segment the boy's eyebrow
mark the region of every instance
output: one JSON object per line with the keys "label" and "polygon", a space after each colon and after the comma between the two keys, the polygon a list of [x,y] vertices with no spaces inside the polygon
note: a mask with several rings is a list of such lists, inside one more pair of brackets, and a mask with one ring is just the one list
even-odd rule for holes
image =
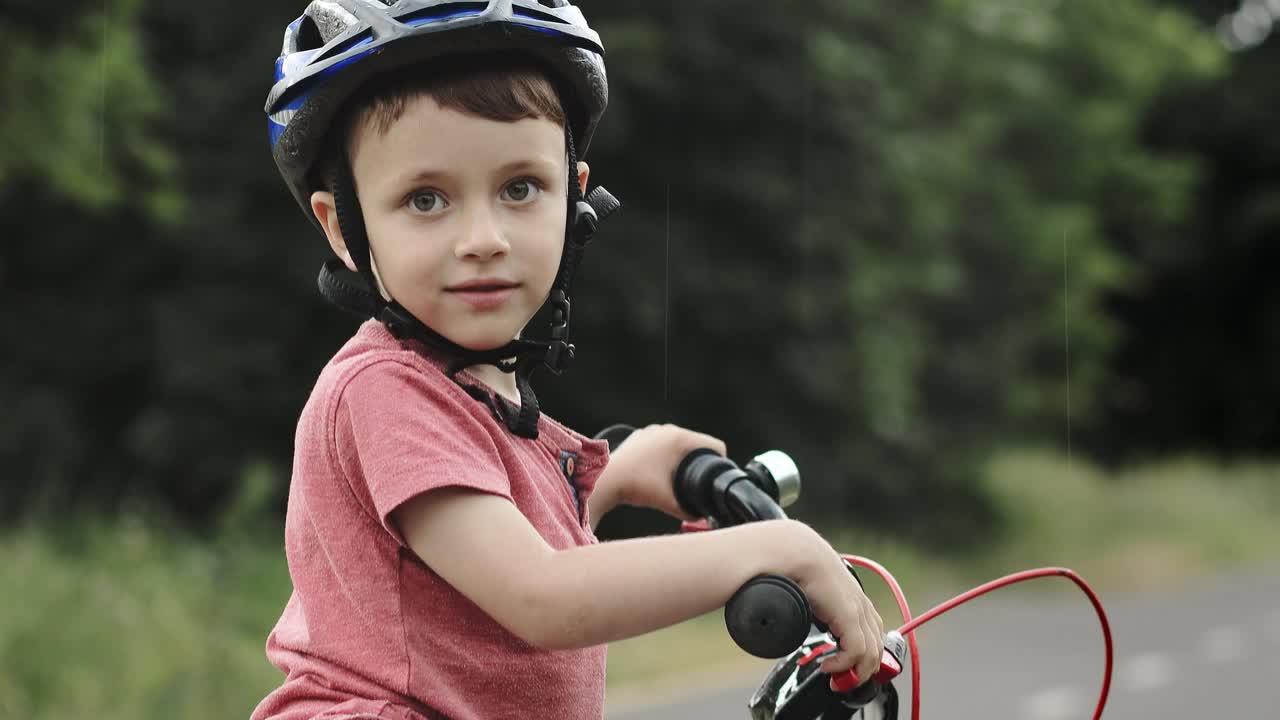
{"label": "boy's eyebrow", "polygon": [[[524,170],[539,170],[550,171],[556,164],[544,158],[537,157],[533,158],[523,158],[509,162],[498,168],[495,174],[504,175]],[[413,183],[439,179],[447,179],[451,177],[451,173],[447,171],[433,168],[421,168],[403,176],[403,183]]]}

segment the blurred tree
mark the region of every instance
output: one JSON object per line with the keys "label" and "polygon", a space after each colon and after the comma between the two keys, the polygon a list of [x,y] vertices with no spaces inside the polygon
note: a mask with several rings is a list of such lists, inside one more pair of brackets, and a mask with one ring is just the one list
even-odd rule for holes
{"label": "blurred tree", "polygon": [[61,23],[48,23],[48,4],[27,1],[6,8],[4,22],[0,26],[0,84],[4,88],[6,112],[0,118],[0,189],[21,182],[36,182],[85,211],[98,212],[125,207],[144,212],[153,220],[172,219],[180,208],[180,196],[167,186],[174,168],[172,149],[159,142],[152,131],[164,107],[163,97],[145,62],[137,25],[139,0],[116,0],[81,12],[65,14]]}
{"label": "blurred tree", "polygon": [[[582,362],[568,379],[540,383],[549,411],[586,431],[614,421],[677,421],[724,436],[736,458],[774,445],[794,453],[808,479],[804,513],[949,538],[970,534],[989,518],[971,478],[994,443],[1062,436],[1069,404],[1064,357],[1070,342],[1072,418],[1082,423],[1094,416],[1105,356],[1117,331],[1099,309],[1104,292],[1128,280],[1131,268],[1112,245],[1107,208],[1122,202],[1134,209],[1131,231],[1154,234],[1179,224],[1196,164],[1138,144],[1138,120],[1156,92],[1212,74],[1223,62],[1213,37],[1176,12],[1146,2],[918,0],[887,6],[818,0],[803,9],[692,0],[657,5],[585,4],[610,49],[611,109],[592,146],[593,176],[627,203],[586,260],[574,319]],[[117,101],[130,122],[105,124],[110,151],[181,159],[178,168],[152,163],[110,181],[120,200],[105,206],[39,170],[0,184],[6,236],[41,240],[4,246],[0,303],[23,309],[8,322],[3,374],[13,398],[0,446],[8,466],[29,469],[30,482],[6,483],[4,508],[29,504],[35,487],[63,502],[114,506],[132,497],[157,499],[197,522],[230,496],[242,468],[259,459],[287,469],[294,421],[318,370],[354,325],[323,306],[312,288],[326,246],[301,219],[271,164],[261,110],[282,30],[304,3],[269,0],[248,13],[195,13],[174,4],[133,5],[122,1],[112,7],[111,37],[146,38],[145,59],[126,69],[158,87]],[[17,23],[3,31],[92,48],[89,37]],[[62,132],[23,135],[30,154],[65,141]],[[163,191],[181,193],[186,211],[171,221],[175,201],[143,200]],[[83,88],[68,102],[82,114],[100,108]]]}
{"label": "blurred tree", "polygon": [[[1129,268],[1112,247],[1105,208],[1126,202],[1133,228],[1156,234],[1178,223],[1195,164],[1139,146],[1137,128],[1144,107],[1160,89],[1218,72],[1225,58],[1212,37],[1175,12],[1140,3],[1079,2],[910,2],[888,8],[844,2],[811,2],[800,17],[777,7],[744,17],[739,6],[685,2],[668,12],[626,13],[607,27],[619,112],[607,121],[596,157],[606,173],[637,155],[657,160],[604,180],[631,201],[631,232],[609,234],[589,263],[601,269],[584,277],[595,307],[608,307],[610,327],[583,355],[595,388],[615,383],[632,357],[647,358],[648,373],[636,376],[647,404],[621,403],[636,419],[676,418],[723,434],[740,454],[775,445],[792,451],[809,478],[806,513],[864,523],[895,522],[895,528],[947,539],[974,531],[988,515],[972,483],[978,463],[996,443],[1066,438],[1069,421],[1086,425],[1094,416],[1104,357],[1117,332],[1100,308],[1104,291],[1128,281]],[[669,357],[664,361],[663,239],[670,227]],[[645,96],[661,101],[642,110]]]}
{"label": "blurred tree", "polygon": [[0,23],[0,84],[4,98],[0,129],[0,295],[5,320],[0,325],[0,404],[0,455],[10,479],[0,486],[0,513],[10,515],[35,493],[62,499],[109,476],[118,480],[131,469],[114,447],[120,427],[129,423],[144,392],[139,380],[147,361],[147,343],[137,343],[137,317],[150,301],[148,290],[174,260],[147,238],[147,228],[171,226],[181,216],[183,196],[174,186],[176,149],[158,137],[155,126],[167,116],[164,93],[146,64],[138,20],[141,2],[120,0],[51,18],[48,3],[10,2]]}
{"label": "blurred tree", "polygon": [[[1147,237],[1126,225],[1122,206],[1109,213],[1123,231],[1118,246],[1141,272],[1138,281],[1118,290],[1111,301],[1112,313],[1129,330],[1114,356],[1103,396],[1107,400],[1104,417],[1091,444],[1115,460],[1180,451],[1208,451],[1227,455],[1273,453],[1280,449],[1280,421],[1274,409],[1280,398],[1280,382],[1272,370],[1280,361],[1280,291],[1271,274],[1280,261],[1280,136],[1275,132],[1280,114],[1280,92],[1270,76],[1280,57],[1280,45],[1274,39],[1234,54],[1229,72],[1190,86],[1169,88],[1144,116],[1143,143],[1157,153],[1184,156],[1202,168],[1177,233]],[[1172,0],[1167,5],[1191,8],[1209,29],[1241,6],[1240,2]]]}

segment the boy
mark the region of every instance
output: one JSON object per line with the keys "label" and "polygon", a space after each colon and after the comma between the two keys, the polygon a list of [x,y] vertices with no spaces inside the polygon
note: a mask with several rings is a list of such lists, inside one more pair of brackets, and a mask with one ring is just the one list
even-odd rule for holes
{"label": "boy", "polygon": [[[321,275],[328,298],[369,318],[323,370],[299,420],[286,526],[286,551],[295,591],[267,642],[267,655],[288,677],[253,713],[254,720],[329,718],[602,718],[606,643],[668,626],[721,607],[742,584],[758,574],[779,573],[796,579],[842,646],[822,667],[831,673],[853,667],[865,679],[877,669],[883,635],[881,620],[832,548],[801,522],[774,521],[704,533],[597,544],[593,531],[597,519],[618,503],[646,505],[688,520],[673,497],[672,473],[684,454],[698,447],[725,450],[715,438],[668,425],[638,430],[609,457],[605,443],[585,438],[540,413],[528,377],[539,363],[563,371],[568,361],[569,290],[579,254],[607,207],[599,191],[583,202],[589,167],[578,159],[603,111],[607,92],[599,40],[577,9],[562,0],[493,0],[485,8],[423,0],[317,0],[289,28],[268,107],[275,158],[292,191],[337,254]],[[531,342],[521,332],[550,297],[551,341]],[[334,274],[341,266],[365,278],[368,292],[344,283]]]}

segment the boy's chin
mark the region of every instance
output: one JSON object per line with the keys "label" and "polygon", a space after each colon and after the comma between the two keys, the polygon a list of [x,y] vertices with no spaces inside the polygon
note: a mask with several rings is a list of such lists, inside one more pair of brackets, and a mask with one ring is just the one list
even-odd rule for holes
{"label": "boy's chin", "polygon": [[439,324],[425,323],[449,341],[467,350],[475,352],[486,352],[502,348],[518,338],[526,321],[518,327],[514,327],[513,318],[490,315],[476,318],[453,318],[451,322],[441,318]]}
{"label": "boy's chin", "polygon": [[465,349],[475,352],[485,352],[494,350],[504,347],[516,338],[516,333],[509,336],[488,334],[458,337],[445,336],[451,341]]}

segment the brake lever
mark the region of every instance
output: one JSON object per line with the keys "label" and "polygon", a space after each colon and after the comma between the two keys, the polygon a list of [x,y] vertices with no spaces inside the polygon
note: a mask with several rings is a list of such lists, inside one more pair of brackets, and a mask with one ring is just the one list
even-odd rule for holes
{"label": "brake lever", "polygon": [[[902,671],[901,662],[886,648],[882,655],[880,667],[873,676],[871,682],[880,685],[887,683],[900,675]],[[834,674],[830,677],[829,686],[833,692],[841,693],[850,692],[862,684],[855,670],[851,668],[842,672]]]}
{"label": "brake lever", "polygon": [[[870,681],[877,685],[882,685],[892,680],[902,673],[902,658],[905,654],[906,648],[906,642],[904,637],[896,631],[889,631],[885,636],[885,645],[882,655],[880,667]],[[851,668],[840,673],[832,675],[829,682],[830,689],[834,692],[845,693],[857,689],[862,683],[856,672]],[[830,646],[833,651],[835,646]]]}
{"label": "brake lever", "polygon": [[[875,698],[874,686],[884,685],[900,675],[902,671],[902,663],[897,654],[905,650],[905,640],[895,631],[890,631],[885,638],[886,645],[883,651],[880,666],[869,682],[864,684],[854,669],[851,668],[829,676],[828,686],[831,692],[839,694],[851,694],[847,701],[862,700],[861,705]],[[826,642],[814,648],[810,653],[796,662],[799,667],[814,661],[819,661],[838,650],[836,643]],[[865,699],[857,697],[859,690],[866,693]]]}

